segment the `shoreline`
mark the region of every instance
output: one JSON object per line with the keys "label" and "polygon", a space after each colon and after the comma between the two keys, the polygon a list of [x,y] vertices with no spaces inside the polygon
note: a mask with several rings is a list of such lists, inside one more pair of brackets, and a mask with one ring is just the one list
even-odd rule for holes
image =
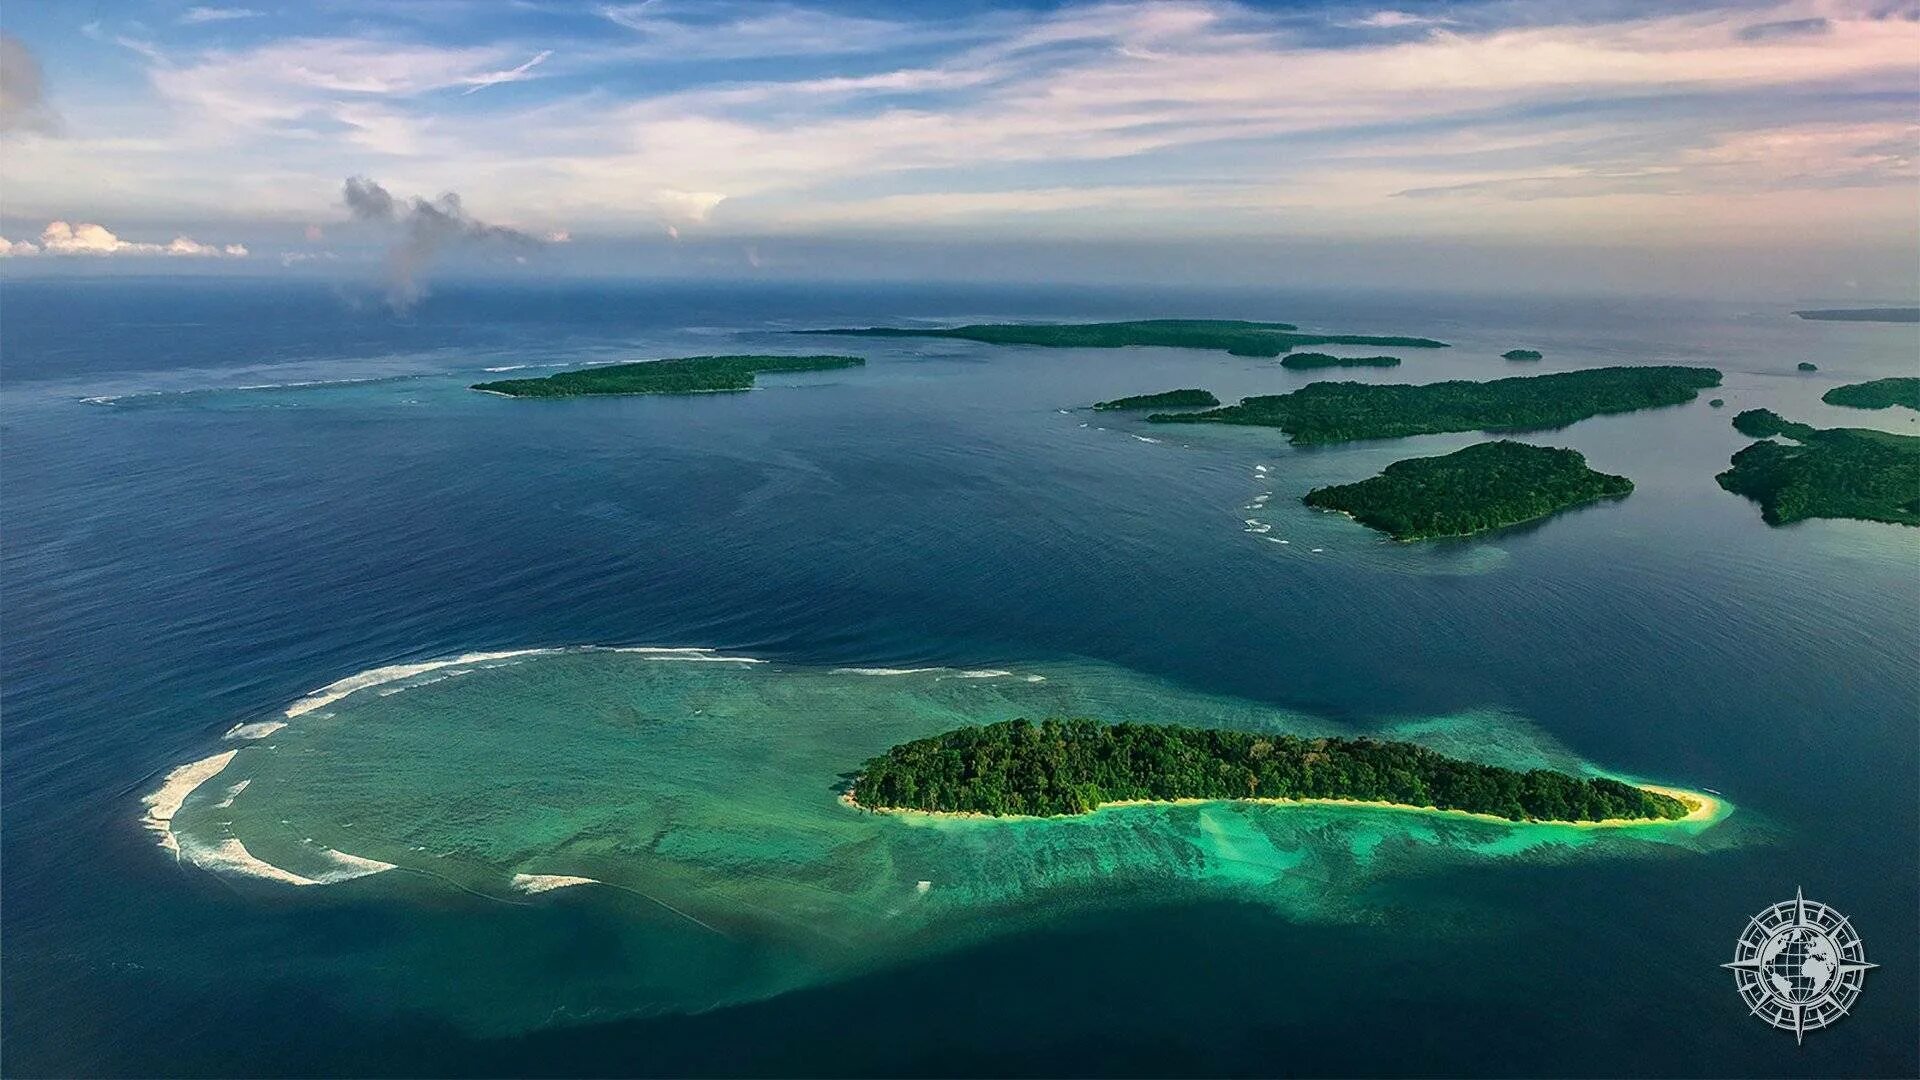
{"label": "shoreline", "polygon": [[1211,804],[1248,804],[1272,806],[1322,806],[1384,809],[1471,819],[1512,826],[1537,825],[1578,828],[1618,828],[1675,825],[1712,822],[1722,816],[1726,801],[1700,792],[1667,786],[1641,783],[1632,786],[1674,798],[1690,809],[1682,818],[1619,818],[1582,821],[1529,819],[1515,820],[1488,813],[1373,800],[1325,798],[1247,798],[1148,800],[1119,800],[1103,803],[1085,813],[1066,815],[993,815],[975,811],[935,811],[894,807],[865,807],[855,801],[852,787],[837,796],[837,801],[849,808],[870,813],[939,819],[972,819],[990,821],[1055,821],[1081,819],[1110,809],[1149,806],[1193,806]]}

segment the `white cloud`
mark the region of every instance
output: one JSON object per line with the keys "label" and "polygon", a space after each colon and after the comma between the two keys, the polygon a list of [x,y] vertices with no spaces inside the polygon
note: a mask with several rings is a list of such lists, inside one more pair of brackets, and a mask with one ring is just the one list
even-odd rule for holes
{"label": "white cloud", "polygon": [[531,69],[541,64],[552,55],[552,50],[543,50],[516,67],[502,71],[478,74],[465,79],[472,84],[464,93],[469,95],[491,86],[523,80],[534,77],[529,74]]}
{"label": "white cloud", "polygon": [[1418,26],[1428,26],[1454,24],[1455,20],[1443,17],[1417,14],[1389,9],[1377,11],[1346,24],[1350,26],[1377,29],[1394,29]]}
{"label": "white cloud", "polygon": [[189,8],[179,16],[178,22],[189,25],[213,23],[261,17],[264,13],[252,9],[231,7],[195,6]]}
{"label": "white cloud", "polygon": [[[72,224],[56,219],[46,226],[40,238],[39,250],[51,255],[95,256],[150,255],[178,257],[247,257],[248,250],[240,243],[221,246],[205,244],[185,236],[178,236],[166,244],[126,241],[105,227],[95,223]],[[12,254],[32,254],[17,251]]]}
{"label": "white cloud", "polygon": [[40,254],[40,248],[35,244],[29,241],[9,241],[5,236],[0,236],[0,257],[22,257]]}

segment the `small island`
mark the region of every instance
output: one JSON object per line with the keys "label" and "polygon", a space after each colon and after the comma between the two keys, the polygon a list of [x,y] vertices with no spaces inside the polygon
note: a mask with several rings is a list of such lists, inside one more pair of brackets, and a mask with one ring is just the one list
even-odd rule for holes
{"label": "small island", "polygon": [[[1722,488],[1760,503],[1765,522],[1778,526],[1810,518],[1838,518],[1920,526],[1920,438],[1857,428],[1820,429],[1786,420],[1770,410],[1756,409],[1738,413],[1732,424],[1741,433],[1760,440],[1737,452],[1731,459],[1732,468],[1715,477]],[[1773,441],[1778,435],[1791,443]]]}
{"label": "small island", "polygon": [[1817,365],[1811,362],[1803,361],[1796,365],[1797,370],[1804,372],[1812,372],[1818,370]]}
{"label": "small island", "polygon": [[1160,423],[1215,423],[1275,427],[1288,433],[1293,443],[1305,445],[1463,431],[1509,432],[1558,428],[1598,415],[1681,404],[1694,399],[1700,390],[1720,384],[1721,373],[1711,368],[1670,366],[1600,368],[1480,382],[1458,380],[1418,385],[1317,382],[1288,394],[1250,397],[1235,405],[1189,413],[1153,414],[1148,420]]}
{"label": "small island", "polygon": [[1708,403],[1711,408],[1720,408],[1724,406],[1725,402],[1723,398],[1713,398]]}
{"label": "small island", "polygon": [[1302,497],[1307,505],[1341,512],[1400,541],[1469,536],[1549,516],[1568,508],[1604,498],[1625,497],[1635,487],[1629,478],[1592,471],[1579,452],[1502,440],[1471,446],[1449,454],[1394,462],[1375,477],[1355,483],[1318,488]]}
{"label": "small island", "polygon": [[1920,377],[1892,377],[1835,387],[1822,396],[1822,402],[1834,405],[1862,409],[1883,409],[1898,405],[1911,409],[1920,410]]}
{"label": "small island", "polygon": [[1092,408],[1102,411],[1129,410],[1160,408],[1207,407],[1220,405],[1219,399],[1210,392],[1203,389],[1180,389],[1157,393],[1131,396],[1095,403]]}
{"label": "small island", "polygon": [[1543,359],[1543,353],[1537,350],[1516,348],[1502,354],[1503,358],[1510,361],[1538,361]]}
{"label": "small island", "polygon": [[1358,357],[1343,357],[1317,352],[1288,353],[1281,361],[1282,366],[1291,369],[1312,369],[1334,367],[1392,367],[1401,364],[1400,358],[1386,355]]}
{"label": "small island", "polygon": [[1892,307],[1888,308],[1806,310],[1792,312],[1800,319],[1815,321],[1871,322],[1894,323],[1920,323],[1920,307]]}
{"label": "small island", "polygon": [[1228,800],[1350,802],[1488,815],[1509,821],[1578,822],[1675,821],[1696,813],[1696,807],[1666,793],[1603,778],[1584,778],[1546,769],[1521,771],[1460,760],[1410,743],[1359,738],[1310,738],[1246,731],[1077,719],[1013,720],[967,727],[899,745],[865,763],[845,798],[867,809],[1003,816],[1079,815],[1109,804]]}
{"label": "small island", "polygon": [[1303,345],[1348,345],[1411,348],[1445,348],[1447,343],[1420,337],[1306,334],[1290,323],[1203,319],[1156,319],[1078,324],[976,324],[944,328],[879,327],[799,330],[795,334],[845,336],[960,339],[998,345],[1024,345],[1060,348],[1113,348],[1144,346],[1221,350],[1237,356],[1275,357]]}
{"label": "small island", "polygon": [[512,397],[553,398],[594,395],[679,394],[753,389],[756,374],[768,372],[804,372],[830,370],[865,365],[862,357],[829,355],[795,356],[725,355],[678,358],[578,369],[538,378],[504,380],[475,384],[470,389]]}

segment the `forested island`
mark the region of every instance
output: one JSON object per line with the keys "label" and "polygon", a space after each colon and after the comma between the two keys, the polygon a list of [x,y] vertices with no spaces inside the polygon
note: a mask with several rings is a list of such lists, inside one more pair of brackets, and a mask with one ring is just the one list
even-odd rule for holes
{"label": "forested island", "polygon": [[751,390],[757,374],[765,372],[800,372],[829,370],[865,365],[862,357],[827,355],[799,356],[727,355],[678,358],[578,369],[544,377],[504,380],[475,384],[470,389],[516,397],[556,398],[591,395],[668,394]]}
{"label": "forested island", "polygon": [[1543,359],[1543,353],[1537,350],[1516,348],[1503,353],[1502,357],[1510,361],[1538,361]]}
{"label": "forested island", "polygon": [[1377,803],[1486,814],[1514,821],[1576,822],[1681,819],[1694,809],[1670,795],[1603,778],[1582,778],[1551,770],[1520,771],[1456,759],[1410,743],[1359,738],[1315,738],[1186,726],[1103,722],[1078,718],[1012,721],[967,727],[899,745],[868,761],[854,781],[848,798],[862,808],[993,815],[1054,816],[1086,813],[1104,804],[1188,800],[1323,800]]}
{"label": "forested island", "polygon": [[[1732,423],[1741,433],[1760,440],[1734,454],[1730,469],[1715,477],[1722,488],[1760,503],[1764,520],[1771,525],[1782,525],[1809,518],[1842,518],[1920,526],[1920,438],[1857,428],[1820,429],[1787,420],[1767,409],[1739,412]],[[1773,441],[1777,435],[1793,442]]]}
{"label": "forested island", "polygon": [[1797,370],[1804,372],[1813,372],[1818,370],[1817,365],[1811,362],[1803,361],[1796,365]]}
{"label": "forested island", "polygon": [[1219,423],[1276,427],[1288,433],[1295,444],[1318,444],[1446,432],[1535,430],[1562,427],[1593,416],[1680,404],[1695,399],[1699,390],[1720,384],[1721,373],[1711,368],[1672,366],[1599,368],[1479,382],[1459,380],[1417,385],[1317,382],[1287,394],[1250,397],[1235,405],[1191,413],[1151,414],[1149,421],[1161,423]]}
{"label": "forested island", "polygon": [[1630,479],[1589,469],[1580,452],[1502,440],[1474,445],[1449,454],[1394,462],[1375,477],[1354,483],[1314,489],[1302,498],[1307,505],[1347,513],[1360,523],[1382,531],[1401,541],[1467,536],[1549,516],[1567,508],[1600,499],[1623,497],[1634,489]]}
{"label": "forested island", "polygon": [[1400,358],[1386,355],[1359,357],[1343,357],[1317,352],[1288,353],[1281,361],[1282,366],[1293,369],[1312,369],[1334,367],[1392,367],[1401,364]]}
{"label": "forested island", "polygon": [[1920,307],[1896,307],[1890,308],[1805,310],[1792,313],[1804,320],[1823,321],[1875,322],[1898,323],[1920,323]]}
{"label": "forested island", "polygon": [[1920,411],[1920,377],[1891,377],[1835,387],[1826,392],[1821,399],[1828,404],[1863,409],[1883,409],[1898,405]]}
{"label": "forested island", "polygon": [[1154,408],[1207,407],[1220,405],[1219,399],[1210,392],[1203,389],[1180,389],[1157,393],[1131,396],[1095,403],[1092,408],[1103,411],[1147,409]]}
{"label": "forested island", "polygon": [[977,324],[945,328],[914,328],[880,327],[800,330],[795,334],[882,337],[950,338],[1000,345],[1027,345],[1049,347],[1110,348],[1145,346],[1222,350],[1236,356],[1275,357],[1301,346],[1324,345],[1349,345],[1410,348],[1445,348],[1447,343],[1421,337],[1338,335],[1299,332],[1297,326],[1288,323],[1201,319],[1155,319],[1081,324]]}

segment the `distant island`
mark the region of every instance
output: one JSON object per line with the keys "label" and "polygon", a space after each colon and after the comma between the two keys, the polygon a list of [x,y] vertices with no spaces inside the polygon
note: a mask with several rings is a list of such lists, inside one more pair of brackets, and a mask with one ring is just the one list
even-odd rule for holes
{"label": "distant island", "polygon": [[594,395],[669,394],[750,390],[757,374],[765,372],[800,372],[838,369],[864,365],[861,357],[828,355],[798,356],[728,355],[678,358],[571,370],[540,378],[503,380],[472,385],[471,389],[514,397],[551,398]]}
{"label": "distant island", "polygon": [[1203,389],[1179,389],[1157,393],[1131,396],[1095,403],[1092,408],[1100,411],[1215,406],[1220,404],[1219,399],[1210,392]]}
{"label": "distant island", "polygon": [[[1920,526],[1920,438],[1857,428],[1820,429],[1786,420],[1768,409],[1739,412],[1732,423],[1741,433],[1760,440],[1734,454],[1730,469],[1715,477],[1722,488],[1760,503],[1765,522],[1778,526],[1809,518],[1841,518]],[[1793,442],[1773,442],[1775,435]]]}
{"label": "distant island", "polygon": [[1811,362],[1803,361],[1796,364],[1797,370],[1804,372],[1812,372],[1818,370],[1817,365]]}
{"label": "distant island", "polygon": [[1520,771],[1456,759],[1410,743],[1359,738],[1316,738],[1159,724],[1112,724],[1077,718],[1011,721],[966,727],[899,745],[868,761],[853,782],[848,801],[870,809],[989,815],[1055,816],[1087,813],[1103,805],[1194,800],[1328,801],[1379,804],[1490,815],[1511,821],[1592,822],[1679,820],[1696,810],[1674,796],[1604,778],[1581,778],[1548,769]]}
{"label": "distant island", "polygon": [[1920,307],[1893,307],[1888,308],[1804,310],[1792,312],[1801,319],[1817,321],[1874,322],[1897,323],[1920,323]]}
{"label": "distant island", "polygon": [[1027,345],[1049,347],[1103,348],[1150,346],[1220,350],[1236,356],[1275,357],[1303,345],[1349,345],[1412,348],[1445,348],[1445,342],[1419,337],[1314,334],[1301,332],[1290,323],[1200,319],[1156,319],[1078,324],[977,324],[946,328],[913,328],[879,327],[800,330],[795,334],[846,336],[939,338],[959,339],[999,345]]}
{"label": "distant island", "polygon": [[1695,398],[1699,390],[1720,384],[1721,373],[1711,368],[1669,366],[1599,368],[1479,382],[1457,380],[1420,385],[1373,385],[1350,382],[1316,382],[1289,394],[1249,397],[1235,405],[1191,413],[1153,414],[1148,420],[1160,423],[1217,423],[1277,427],[1289,434],[1293,443],[1305,445],[1461,431],[1522,431],[1562,427],[1593,416],[1680,404]]}
{"label": "distant island", "polygon": [[1723,398],[1713,398],[1708,403],[1711,408],[1720,408],[1724,406],[1725,402]]}
{"label": "distant island", "polygon": [[1393,356],[1342,357],[1318,352],[1289,353],[1281,361],[1282,366],[1293,369],[1310,369],[1334,367],[1392,367],[1401,364],[1400,358]]}
{"label": "distant island", "polygon": [[1920,377],[1891,377],[1835,387],[1824,394],[1822,400],[1828,404],[1863,409],[1883,409],[1898,405],[1920,411]]}
{"label": "distant island", "polygon": [[1402,460],[1389,465],[1379,475],[1359,482],[1314,489],[1302,498],[1307,505],[1347,513],[1357,521],[1402,541],[1468,536],[1545,517],[1579,504],[1630,494],[1634,486],[1628,478],[1588,469],[1583,456],[1575,450],[1541,447],[1506,440],[1477,444],[1446,455]]}
{"label": "distant island", "polygon": [[1543,357],[1543,353],[1537,350],[1516,348],[1503,353],[1502,357],[1510,361],[1540,361]]}

